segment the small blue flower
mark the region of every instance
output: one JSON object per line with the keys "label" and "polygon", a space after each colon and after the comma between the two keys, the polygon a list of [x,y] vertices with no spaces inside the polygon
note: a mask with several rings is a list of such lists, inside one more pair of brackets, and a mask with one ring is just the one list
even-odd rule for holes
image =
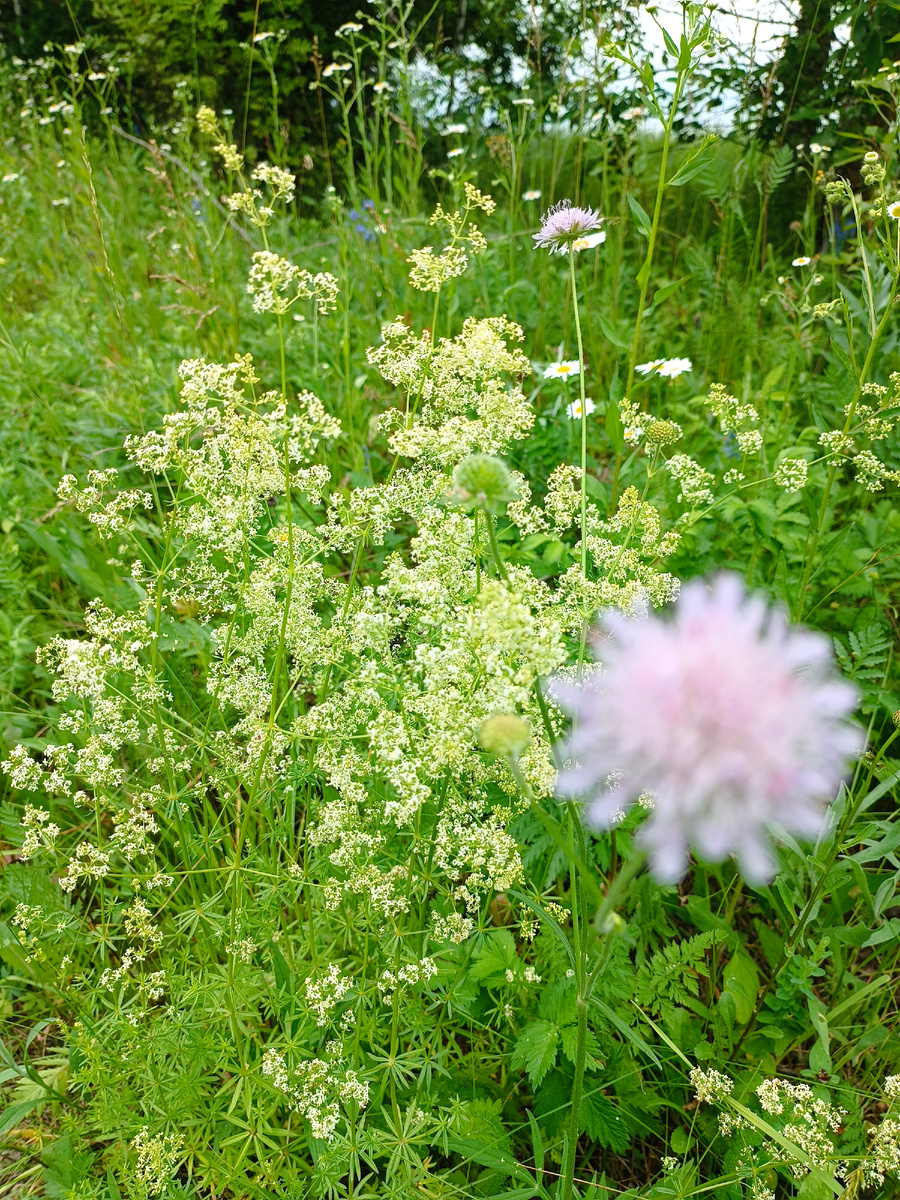
{"label": "small blue flower", "polygon": [[363,205],[363,209],[370,212],[374,211],[375,205],[373,201],[369,199],[364,199],[362,203]]}

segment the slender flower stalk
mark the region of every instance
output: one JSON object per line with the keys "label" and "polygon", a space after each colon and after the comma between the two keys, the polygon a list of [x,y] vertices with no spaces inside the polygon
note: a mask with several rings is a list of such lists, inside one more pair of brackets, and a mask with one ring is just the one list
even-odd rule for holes
{"label": "slender flower stalk", "polygon": [[586,499],[587,417],[588,412],[585,383],[585,369],[575,267],[575,248],[570,242],[569,258],[570,282],[575,325],[578,356],[581,425],[580,496],[581,556],[582,573],[587,577]]}

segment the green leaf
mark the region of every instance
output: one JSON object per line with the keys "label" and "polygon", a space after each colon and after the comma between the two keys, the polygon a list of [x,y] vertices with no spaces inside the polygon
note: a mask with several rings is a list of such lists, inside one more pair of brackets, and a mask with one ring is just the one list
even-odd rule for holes
{"label": "green leaf", "polygon": [[520,1165],[511,1152],[506,1153],[477,1139],[465,1136],[451,1135],[448,1139],[449,1148],[454,1152],[460,1154],[468,1161],[472,1161],[505,1175],[520,1179],[530,1179],[530,1175],[526,1168]]}
{"label": "green leaf", "polygon": [[631,1141],[627,1125],[620,1115],[615,1104],[608,1098],[603,1095],[599,1088],[590,1089],[586,1088],[582,1098],[580,1114],[580,1130],[605,1147],[617,1153],[624,1153]]}
{"label": "green leaf", "polygon": [[684,279],[679,279],[675,281],[657,288],[653,296],[652,302],[644,311],[645,318],[650,315],[673,294],[681,285]]}
{"label": "green leaf", "polygon": [[293,995],[292,974],[290,968],[282,953],[276,944],[272,941],[271,945],[275,983],[278,991],[285,991]]}
{"label": "green leaf", "polygon": [[759,983],[758,971],[752,957],[743,950],[738,950],[731,958],[725,968],[723,975],[726,992],[732,994],[735,1004],[735,1013],[737,1021],[744,1025],[751,1017],[755,1006]]}
{"label": "green leaf", "polygon": [[627,202],[637,225],[644,235],[649,237],[651,230],[651,222],[650,218],[640,203],[631,193],[626,193]]}
{"label": "green leaf", "polygon": [[480,981],[505,981],[505,974],[508,969],[513,969],[520,966],[513,935],[506,929],[487,933],[482,944],[476,952],[467,972],[470,977]]}
{"label": "green leaf", "polygon": [[46,1094],[8,1105],[0,1114],[0,1137],[17,1125],[38,1105],[46,1101]]}
{"label": "green leaf", "polygon": [[514,1070],[524,1068],[532,1085],[536,1088],[555,1061],[560,1032],[557,1026],[546,1020],[540,1020],[529,1023],[519,1034],[512,1053],[511,1064]]}
{"label": "green leaf", "polygon": [[619,333],[609,320],[600,312],[594,311],[593,316],[600,328],[606,340],[618,347],[626,350],[630,349],[631,344],[626,334]]}
{"label": "green leaf", "polygon": [[605,418],[605,430],[611,446],[617,454],[621,453],[624,447],[624,430],[619,409],[614,400],[610,399],[608,403]]}

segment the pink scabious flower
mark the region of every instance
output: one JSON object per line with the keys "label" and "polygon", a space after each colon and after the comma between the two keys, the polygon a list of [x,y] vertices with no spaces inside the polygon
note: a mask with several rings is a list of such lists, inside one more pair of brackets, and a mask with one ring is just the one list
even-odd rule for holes
{"label": "pink scabious flower", "polygon": [[768,881],[776,870],[767,830],[816,838],[851,757],[863,750],[863,733],[845,720],[858,703],[855,689],[835,674],[828,638],[800,627],[791,628],[783,615],[757,596],[747,596],[737,576],[721,575],[709,586],[697,580],[684,587],[671,621],[654,615],[639,620],[610,612],[603,621],[613,636],[602,643],[603,670],[581,685],[554,680],[551,693],[576,721],[566,752],[577,764],[562,774],[557,789],[564,795],[584,794],[588,799],[586,821],[607,829],[628,805],[650,792],[654,802],[650,816],[637,835],[651,855],[651,870],[661,882],[673,883],[685,874],[689,847],[713,862],[734,853],[742,873],[752,884]]}
{"label": "pink scabious flower", "polygon": [[563,200],[549,209],[543,217],[541,228],[533,237],[536,248],[545,248],[552,253],[566,253],[573,242],[598,229],[602,222],[601,216],[592,209],[573,206],[569,200]]}

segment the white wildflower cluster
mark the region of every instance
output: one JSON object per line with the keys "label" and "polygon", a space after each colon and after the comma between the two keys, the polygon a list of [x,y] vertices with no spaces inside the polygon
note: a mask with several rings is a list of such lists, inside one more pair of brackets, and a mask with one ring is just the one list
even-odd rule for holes
{"label": "white wildflower cluster", "polygon": [[83,840],[77,847],[67,866],[65,874],[60,877],[59,885],[63,891],[69,893],[73,892],[80,879],[87,881],[99,881],[109,873],[109,855],[89,842]]}
{"label": "white wildflower cluster", "polygon": [[699,1068],[692,1068],[689,1075],[698,1103],[712,1104],[723,1101],[732,1093],[734,1085],[733,1080],[718,1071],[711,1069],[705,1071]]}
{"label": "white wildflower cluster", "polygon": [[[382,328],[383,345],[368,351],[368,359],[386,379],[406,393],[404,409],[392,409],[381,418],[381,426],[389,435],[389,448],[395,453],[447,468],[475,450],[494,455],[504,453],[512,441],[525,437],[534,423],[534,413],[520,387],[507,383],[507,376],[517,381],[531,372],[528,358],[516,345],[525,337],[520,327],[504,318],[467,319],[455,339],[442,339],[433,350],[429,334],[417,336],[401,318]],[[406,413],[416,411],[416,421],[410,421]]]}
{"label": "white wildflower cluster", "polygon": [[[244,186],[238,191],[224,198],[223,203],[234,215],[243,215],[254,227],[263,228],[268,225],[275,213],[274,205],[279,202],[292,203],[295,194],[296,176],[272,164],[262,163],[255,167],[251,176],[252,181],[266,185],[268,194],[262,188]],[[212,149],[222,157],[226,170],[232,173],[240,173],[245,161],[234,144],[218,141]],[[209,119],[204,115],[205,126],[210,127]]]}
{"label": "white wildflower cluster", "polygon": [[[180,534],[193,543],[196,556],[190,571],[183,572],[187,586],[178,595],[178,600],[218,610],[225,599],[216,584],[229,587],[210,557],[219,552],[231,558],[243,555],[249,541],[254,537],[270,497],[285,494],[284,443],[287,438],[290,467],[298,472],[308,470],[319,442],[339,435],[340,424],[311,393],[303,393],[288,404],[272,393],[264,393],[254,401],[247,398],[245,389],[258,381],[249,358],[238,358],[225,367],[193,359],[181,364],[183,410],[163,417],[163,429],[127,439],[126,448],[134,463],[149,473],[181,470],[188,490],[204,503],[182,507],[175,516]],[[175,570],[170,577],[176,583],[183,573]],[[301,475],[298,485],[316,477]]]}
{"label": "white wildflower cluster", "polygon": [[158,832],[158,826],[152,812],[144,805],[152,801],[153,797],[149,795],[143,795],[128,811],[117,814],[115,818],[115,829],[111,841],[123,856],[130,861],[139,857],[151,855],[154,850],[151,835]]}
{"label": "white wildflower cluster", "polygon": [[20,854],[23,859],[28,859],[32,857],[41,849],[51,849],[60,835],[59,825],[50,821],[50,813],[26,803],[21,821],[25,834]]}
{"label": "white wildflower cluster", "polygon": [[226,952],[245,964],[252,963],[254,956],[259,949],[257,942],[250,936],[237,939],[225,946]]}
{"label": "white wildflower cluster", "polygon": [[900,404],[900,372],[892,372],[889,378],[889,386],[870,381],[860,387],[860,396],[872,402],[852,401],[844,407],[846,421],[843,429],[822,431],[818,440],[831,464],[835,465],[851,460],[857,479],[869,492],[881,491],[886,482],[900,483],[900,472],[885,465],[873,451],[872,444],[884,441],[891,434],[900,418],[897,411]]}
{"label": "white wildflower cluster", "polygon": [[110,468],[105,470],[92,470],[87,474],[88,486],[80,490],[75,475],[65,475],[58,484],[57,495],[61,501],[72,501],[79,512],[85,514],[88,520],[96,529],[99,537],[108,539],[132,529],[132,515],[135,509],[149,509],[153,507],[153,498],[150,493],[137,490],[124,490],[107,499],[106,491],[118,480],[118,469]]}
{"label": "white wildflower cluster", "polygon": [[376,985],[378,989],[383,995],[385,1003],[390,1003],[393,998],[393,993],[400,987],[408,987],[428,982],[438,974],[437,966],[432,957],[423,957],[418,961],[405,964],[395,971],[388,969],[384,970]]}
{"label": "white wildflower cluster", "polygon": [[308,1007],[315,1017],[317,1025],[323,1026],[329,1023],[331,1011],[343,1000],[353,984],[352,976],[343,976],[337,964],[332,963],[324,976],[318,979],[308,979],[305,984],[305,991]]}
{"label": "white wildflower cluster", "polygon": [[721,384],[713,384],[710,389],[707,402],[710,409],[718,420],[723,433],[733,434],[742,454],[753,454],[759,451],[763,441],[762,434],[757,427],[759,423],[759,415],[752,404],[742,404],[733,396],[728,393],[726,387]]}
{"label": "white wildflower cluster", "polygon": [[694,506],[712,504],[713,494],[710,486],[713,482],[713,476],[694,459],[687,454],[676,454],[666,461],[666,470],[680,485],[679,497],[687,504]]}
{"label": "white wildflower cluster", "polygon": [[313,300],[316,313],[326,314],[334,310],[340,287],[337,278],[326,271],[314,274],[269,251],[258,251],[253,254],[246,291],[253,296],[253,308],[255,312],[271,312],[284,315],[298,300]]}
{"label": "white wildflower cluster", "polygon": [[[848,1114],[844,1109],[816,1096],[810,1086],[771,1078],[760,1084],[755,1090],[761,1106],[768,1115],[785,1118],[781,1131],[785,1137],[803,1150],[813,1166],[827,1169],[835,1154],[833,1135],[841,1128]],[[792,1157],[788,1150],[789,1162],[795,1178],[803,1178],[809,1171],[809,1165]]]}
{"label": "white wildflower cluster", "polygon": [[787,457],[782,459],[775,468],[774,477],[775,482],[787,492],[793,492],[800,491],[806,484],[808,472],[808,464],[805,459]]}
{"label": "white wildflower cluster", "polygon": [[174,1134],[151,1134],[148,1126],[144,1126],[131,1142],[132,1147],[136,1151],[135,1178],[147,1196],[152,1196],[164,1191],[179,1162],[184,1139]]}
{"label": "white wildflower cluster", "polygon": [[312,1137],[327,1141],[333,1139],[340,1117],[340,1105],[354,1102],[361,1110],[367,1106],[369,1097],[368,1083],[359,1079],[355,1071],[344,1068],[340,1061],[330,1062],[316,1058],[300,1063],[292,1070],[286,1066],[284,1056],[272,1049],[265,1051],[262,1066],[262,1073],[270,1078],[274,1087],[288,1097],[291,1108],[310,1122]]}
{"label": "white wildflower cluster", "polygon": [[123,912],[123,923],[126,935],[133,941],[140,944],[145,954],[157,950],[162,941],[162,933],[153,921],[152,913],[141,897],[137,896]]}
{"label": "white wildflower cluster", "polygon": [[451,239],[449,244],[436,254],[432,246],[426,246],[411,253],[407,260],[411,267],[409,278],[410,285],[420,290],[437,292],[449,280],[464,274],[469,260],[465,247],[477,254],[487,246],[486,239],[477,227],[470,223],[471,216],[477,209],[490,216],[496,208],[495,202],[469,183],[464,183],[464,206],[462,211],[446,212],[439,204],[429,221],[430,226],[445,226]]}

